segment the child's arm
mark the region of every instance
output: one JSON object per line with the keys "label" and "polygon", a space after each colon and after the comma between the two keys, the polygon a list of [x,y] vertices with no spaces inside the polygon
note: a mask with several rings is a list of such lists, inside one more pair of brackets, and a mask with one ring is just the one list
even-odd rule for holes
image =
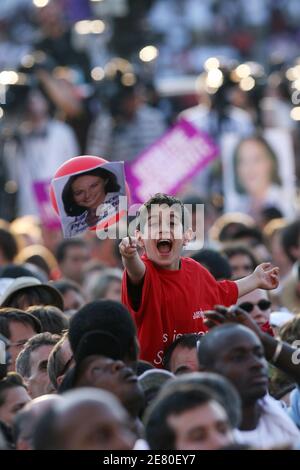
{"label": "child's arm", "polygon": [[235,281],[237,285],[238,289],[238,298],[258,288],[268,290],[274,289],[278,287],[279,281],[278,274],[279,276],[279,268],[275,267],[272,268],[270,263],[263,263],[258,266],[252,274],[242,279]]}
{"label": "child's arm", "polygon": [[138,253],[137,248],[137,242],[135,238],[131,237],[125,237],[121,242],[119,246],[120,252],[122,258],[123,264],[126,270],[132,284],[137,285],[143,280],[145,273],[145,265],[141,259]]}

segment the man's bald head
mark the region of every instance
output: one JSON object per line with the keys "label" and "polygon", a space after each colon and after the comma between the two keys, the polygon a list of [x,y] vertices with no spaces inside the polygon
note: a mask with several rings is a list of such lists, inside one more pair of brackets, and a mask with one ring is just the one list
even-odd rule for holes
{"label": "man's bald head", "polygon": [[117,399],[111,394],[105,391],[88,388],[81,388],[62,395],[62,399],[59,403],[55,403],[41,418],[37,424],[34,440],[34,448],[37,450],[100,450],[104,449],[119,450],[131,450],[135,440],[129,428],[129,419],[127,413]]}
{"label": "man's bald head", "polygon": [[53,394],[49,395],[45,395],[38,397],[34,399],[24,406],[22,410],[18,412],[15,418],[13,425],[13,429],[17,450],[28,450],[32,449],[32,441],[34,428],[38,420],[45,412],[51,408],[52,404],[62,400],[61,396]]}
{"label": "man's bald head", "polygon": [[262,344],[260,340],[254,332],[242,325],[234,324],[227,324],[215,328],[202,338],[198,350],[199,369],[217,373],[225,377],[231,381],[238,391],[243,404],[255,401],[259,398],[261,398],[267,393],[268,380],[267,365]]}

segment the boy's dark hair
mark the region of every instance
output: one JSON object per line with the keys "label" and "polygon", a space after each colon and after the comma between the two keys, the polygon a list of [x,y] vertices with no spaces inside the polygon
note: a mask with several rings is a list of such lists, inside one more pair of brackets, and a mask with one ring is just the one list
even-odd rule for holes
{"label": "boy's dark hair", "polygon": [[108,180],[108,181],[105,187],[105,194],[112,192],[119,192],[120,186],[117,181],[117,178],[115,174],[108,170],[100,167],[86,172],[71,176],[68,181],[64,187],[62,194],[62,199],[64,206],[65,213],[69,216],[78,216],[84,213],[87,209],[84,207],[78,205],[75,201],[73,196],[72,185],[74,181],[80,177],[89,175],[93,176],[97,176]]}
{"label": "boy's dark hair", "polygon": [[0,250],[3,257],[7,262],[11,263],[14,259],[18,252],[18,247],[16,239],[12,233],[8,230],[4,228],[0,228]]}
{"label": "boy's dark hair", "polygon": [[146,220],[146,214],[150,212],[152,204],[159,206],[164,205],[169,207],[176,206],[180,208],[182,224],[187,229],[190,217],[189,211],[185,210],[183,202],[179,199],[173,196],[168,195],[163,193],[157,193],[153,196],[146,202],[142,205],[139,211],[139,222],[137,226],[137,230],[142,230],[145,224]]}
{"label": "boy's dark hair", "polygon": [[300,242],[300,220],[297,220],[284,227],[281,234],[281,240],[283,248],[286,254],[293,263],[298,260],[297,259],[291,252],[291,248],[299,248]]}
{"label": "boy's dark hair", "polygon": [[40,321],[42,328],[42,332],[48,332],[52,334],[56,334],[60,335],[63,331],[67,329],[69,324],[68,320],[61,310],[54,306],[50,305],[43,306],[42,304],[38,306],[33,306],[29,307],[26,311],[36,317]]}
{"label": "boy's dark hair", "polygon": [[197,342],[200,340],[201,336],[195,333],[190,333],[192,334],[184,334],[176,339],[175,341],[168,346],[164,354],[163,361],[163,365],[166,370],[170,370],[170,363],[172,355],[177,346],[180,346],[191,350],[197,347]]}
{"label": "boy's dark hair", "polygon": [[16,370],[21,376],[25,378],[30,377],[31,373],[31,353],[43,346],[53,346],[59,341],[60,337],[57,335],[53,335],[48,332],[44,332],[34,336],[28,340],[19,354],[16,361]]}
{"label": "boy's dark hair", "polygon": [[192,257],[193,259],[204,266],[213,275],[216,280],[230,279],[232,274],[232,270],[228,261],[222,254],[215,250],[209,249],[202,249],[194,254]]}
{"label": "boy's dark hair", "polygon": [[227,247],[223,249],[222,253],[230,260],[233,257],[239,255],[244,255],[246,256],[250,259],[251,263],[252,270],[253,270],[257,267],[258,263],[252,251],[247,246],[243,245],[233,245]]}
{"label": "boy's dark hair", "polygon": [[21,375],[15,372],[9,372],[5,378],[0,381],[0,406],[4,405],[6,400],[6,392],[8,389],[17,387],[21,386],[25,388],[26,390],[26,386]]}
{"label": "boy's dark hair", "polygon": [[59,263],[63,262],[66,256],[68,248],[73,247],[85,247],[87,246],[85,241],[81,239],[76,238],[78,239],[72,238],[74,239],[66,239],[60,242],[57,248],[56,253],[56,258],[58,262]]}
{"label": "boy's dark hair", "polygon": [[206,387],[195,384],[191,385],[187,384],[188,385],[180,386],[178,390],[173,390],[169,393],[162,391],[154,402],[150,406],[147,411],[145,421],[146,439],[149,444],[151,450],[176,450],[176,436],[174,432],[168,424],[168,417],[171,415],[178,415],[192,409],[206,404],[214,400],[219,401],[214,395],[214,393]]}
{"label": "boy's dark hair", "polygon": [[28,325],[32,327],[36,333],[41,333],[41,325],[39,320],[30,314],[18,309],[12,308],[0,308],[0,333],[7,338],[10,339],[11,334],[10,333],[9,325],[11,321],[19,322],[25,325]]}
{"label": "boy's dark hair", "polygon": [[136,328],[129,312],[121,303],[110,300],[99,300],[88,303],[84,306],[76,313],[72,317],[70,323],[69,334],[68,334],[72,351],[75,352],[84,334],[97,330],[101,330],[113,335],[117,338],[120,344],[120,349],[121,359],[136,362],[138,355],[138,349],[136,337]]}

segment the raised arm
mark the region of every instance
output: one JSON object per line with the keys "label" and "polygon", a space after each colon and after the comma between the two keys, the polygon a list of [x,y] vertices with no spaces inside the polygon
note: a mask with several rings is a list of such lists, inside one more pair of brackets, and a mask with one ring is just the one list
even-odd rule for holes
{"label": "raised arm", "polygon": [[145,265],[141,259],[138,253],[137,248],[137,240],[133,237],[125,237],[121,242],[119,246],[120,252],[122,259],[124,267],[126,270],[132,284],[136,285],[140,284],[144,277],[145,273]]}
{"label": "raised arm", "polygon": [[278,287],[279,281],[279,267],[271,267],[271,263],[263,263],[258,266],[252,274],[246,277],[239,280],[235,281],[238,287],[238,298],[258,288],[268,290],[274,289]]}

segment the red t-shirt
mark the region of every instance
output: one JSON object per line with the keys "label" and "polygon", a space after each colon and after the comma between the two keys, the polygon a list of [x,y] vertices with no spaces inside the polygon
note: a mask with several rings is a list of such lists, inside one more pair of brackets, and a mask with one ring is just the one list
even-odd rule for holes
{"label": "red t-shirt", "polygon": [[136,324],[138,332],[138,337],[140,344],[140,358],[153,363],[155,367],[161,367],[164,350],[179,336],[188,333],[203,333],[207,330],[203,322],[203,311],[211,309],[217,304],[228,306],[236,303],[238,296],[238,289],[236,283],[232,281],[223,281],[217,282],[208,270],[192,259],[188,258],[181,258],[181,266],[179,270],[168,270],[157,267],[144,255],[142,259],[146,266],[146,270],[142,290],[142,299],[138,311],[134,310],[128,294],[127,277],[126,269],[123,277],[122,290],[122,302],[129,310]]}

